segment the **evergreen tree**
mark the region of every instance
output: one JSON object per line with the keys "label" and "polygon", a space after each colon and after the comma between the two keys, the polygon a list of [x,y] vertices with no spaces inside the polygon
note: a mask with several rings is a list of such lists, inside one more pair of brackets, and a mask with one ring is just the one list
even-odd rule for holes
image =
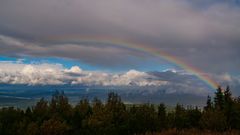
{"label": "evergreen tree", "polygon": [[69,104],[67,96],[65,95],[63,91],[61,92],[57,91],[53,94],[52,99],[50,103],[50,112],[53,117],[56,117],[64,119],[68,122],[69,122],[69,119],[68,118],[72,117],[73,111],[71,105]]}
{"label": "evergreen tree", "polygon": [[74,134],[79,134],[79,133],[83,134],[87,134],[87,131],[88,119],[90,116],[92,112],[92,109],[88,100],[89,99],[83,99],[75,106],[74,110],[72,123],[73,125]]}
{"label": "evergreen tree", "polygon": [[39,123],[43,123],[42,122],[50,117],[49,110],[48,102],[43,98],[41,98],[32,109],[33,115],[33,119]]}
{"label": "evergreen tree", "polygon": [[230,93],[230,88],[231,87],[227,86],[225,91],[224,92],[224,98],[225,102],[224,111],[227,121],[228,128],[230,128],[231,130],[232,122],[233,120],[235,116],[234,117],[233,108],[233,101],[231,95],[232,97],[231,91]]}
{"label": "evergreen tree", "polygon": [[164,104],[162,102],[158,107],[158,129],[161,131],[166,128],[166,108]]}
{"label": "evergreen tree", "polygon": [[225,131],[227,126],[226,117],[223,112],[216,109],[212,109],[210,110],[204,111],[201,118],[200,122],[201,128],[215,131]]}
{"label": "evergreen tree", "polygon": [[187,128],[199,128],[199,122],[201,118],[202,114],[200,110],[199,111],[198,107],[192,108],[192,107],[186,110],[187,116],[186,115],[187,119],[187,123],[186,124]]}
{"label": "evergreen tree", "polygon": [[99,99],[95,98],[94,99],[92,103],[92,113],[88,119],[88,125],[90,132],[90,134],[94,135],[103,134],[106,132],[105,128],[108,124],[109,126],[108,116],[108,112],[106,110],[104,105]]}
{"label": "evergreen tree", "polygon": [[74,108],[68,103],[68,99],[63,92],[56,92],[53,96],[50,102],[47,101],[42,98],[31,108],[28,107],[26,110],[17,109],[12,107],[6,108],[0,108],[0,134],[3,135],[69,135],[115,135],[148,134],[153,134],[158,131],[162,131],[166,129],[177,129],[180,133],[184,133],[186,129],[201,129],[213,131],[240,130],[240,98],[233,99],[229,86],[228,85],[224,91],[221,87],[218,88],[214,98],[214,104],[213,104],[209,95],[204,110],[204,111],[192,106],[185,108],[181,105],[177,104],[174,110],[167,112],[165,104],[160,104],[157,108],[152,104],[138,104],[126,106],[121,100],[120,96],[115,93],[110,93],[105,104],[96,98],[91,102],[87,99],[82,99]]}
{"label": "evergreen tree", "polygon": [[214,104],[215,102],[215,108],[221,111],[224,109],[225,100],[224,96],[223,89],[219,86],[216,92],[215,93]]}
{"label": "evergreen tree", "polygon": [[175,119],[174,124],[175,122],[175,127],[178,129],[176,130],[180,130],[186,128],[187,121],[186,112],[185,108],[181,105],[179,104],[177,104],[175,108]]}
{"label": "evergreen tree", "polygon": [[205,112],[206,111],[213,108],[212,107],[213,105],[211,104],[213,104],[210,96],[208,94],[206,105],[204,108]]}
{"label": "evergreen tree", "polygon": [[110,122],[111,120],[111,125],[109,125],[109,131],[110,129],[112,133],[111,133],[112,135],[117,134],[121,134],[125,132],[127,128],[126,126],[127,122],[126,124],[128,117],[127,119],[127,114],[126,107],[122,101],[121,102],[121,98],[118,94],[114,93],[109,93],[108,96],[107,102],[105,108],[106,106],[106,111],[108,112],[109,116],[108,115]]}

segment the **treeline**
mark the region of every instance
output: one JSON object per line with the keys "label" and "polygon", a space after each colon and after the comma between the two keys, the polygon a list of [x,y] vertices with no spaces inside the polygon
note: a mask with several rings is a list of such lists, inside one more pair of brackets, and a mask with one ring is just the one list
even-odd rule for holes
{"label": "treeline", "polygon": [[90,102],[88,99],[82,99],[76,106],[72,106],[68,101],[68,99],[63,92],[56,92],[52,97],[51,101],[44,100],[43,98],[37,102],[35,106],[27,108],[26,110],[17,109],[12,107],[0,109],[0,135],[124,135],[152,133],[161,133],[168,130],[174,130],[179,132],[191,129],[202,131],[215,131],[220,132],[234,130],[240,130],[240,98],[233,98],[229,88],[223,89],[219,87],[216,92],[214,98],[208,97],[206,105],[202,110],[197,107],[190,107],[186,108],[179,104],[178,103],[173,111],[166,111],[166,106],[162,103],[157,106],[152,104],[145,104],[126,106],[121,100],[120,96],[114,93],[109,93],[108,97],[105,103],[96,98]]}

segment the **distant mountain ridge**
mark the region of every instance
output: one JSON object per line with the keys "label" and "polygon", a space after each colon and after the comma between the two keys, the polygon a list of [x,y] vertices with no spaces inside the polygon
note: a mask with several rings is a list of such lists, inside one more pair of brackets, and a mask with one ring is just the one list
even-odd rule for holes
{"label": "distant mountain ridge", "polygon": [[119,94],[122,98],[124,102],[129,103],[155,103],[157,104],[163,102],[169,105],[174,105],[178,103],[188,105],[195,105],[200,106],[204,105],[207,97],[207,95],[205,96],[190,94],[178,92],[168,93],[164,89],[155,87],[148,87],[144,88],[136,87],[110,87],[92,86],[70,85],[37,85],[33,86],[27,85],[18,85],[4,84],[0,84],[0,106],[10,106],[23,107],[27,105],[34,105],[35,101],[41,98],[50,99],[52,95],[56,90],[60,91],[64,91],[64,93],[68,96],[69,100],[72,104],[76,104],[81,98],[89,98],[90,100],[96,97],[101,98],[99,99],[105,100],[108,93],[111,92],[115,92]]}

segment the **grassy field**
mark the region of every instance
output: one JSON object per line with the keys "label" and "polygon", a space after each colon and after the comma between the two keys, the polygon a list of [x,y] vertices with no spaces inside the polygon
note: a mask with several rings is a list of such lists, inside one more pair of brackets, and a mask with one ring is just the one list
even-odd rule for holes
{"label": "grassy field", "polygon": [[158,133],[150,133],[150,132],[143,135],[240,135],[240,131],[233,130],[231,131],[222,132],[206,131],[193,129],[189,129],[180,131],[174,130],[176,129],[173,129],[165,131]]}

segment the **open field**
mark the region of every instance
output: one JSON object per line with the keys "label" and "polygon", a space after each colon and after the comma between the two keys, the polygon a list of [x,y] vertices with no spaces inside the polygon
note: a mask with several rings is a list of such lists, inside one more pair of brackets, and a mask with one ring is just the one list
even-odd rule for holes
{"label": "open field", "polygon": [[173,129],[165,131],[158,133],[147,133],[144,135],[240,135],[240,131],[234,130],[233,131],[219,132],[210,131],[204,130],[206,131],[201,130],[191,129],[179,131],[174,130],[176,129]]}

